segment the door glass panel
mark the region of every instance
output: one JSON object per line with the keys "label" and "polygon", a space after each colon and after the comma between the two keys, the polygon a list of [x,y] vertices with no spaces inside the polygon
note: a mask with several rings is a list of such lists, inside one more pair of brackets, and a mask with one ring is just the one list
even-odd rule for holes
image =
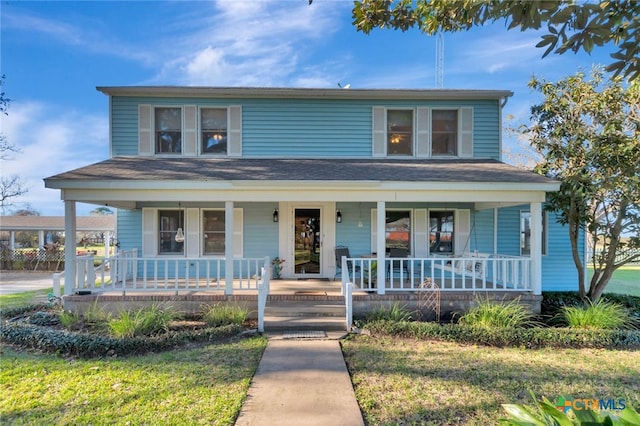
{"label": "door glass panel", "polygon": [[294,257],[295,267],[294,272],[297,274],[319,274],[321,262],[320,255],[321,250],[320,245],[320,209],[295,209],[294,232]]}

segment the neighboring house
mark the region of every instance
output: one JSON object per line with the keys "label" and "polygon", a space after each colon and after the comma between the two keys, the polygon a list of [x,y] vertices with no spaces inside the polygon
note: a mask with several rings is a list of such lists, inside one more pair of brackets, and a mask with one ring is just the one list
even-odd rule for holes
{"label": "neighboring house", "polygon": [[[18,248],[16,244],[16,233],[21,232],[30,232],[37,233],[38,237],[37,248],[42,248],[46,245],[51,243],[58,242],[58,235],[64,236],[65,226],[65,218],[60,216],[2,216],[0,219],[0,245],[4,248],[14,249]],[[78,233],[89,234],[103,242],[113,236],[115,232],[116,220],[114,215],[102,215],[100,216],[79,216],[76,220],[76,230]],[[76,236],[77,241],[73,244],[78,244],[81,240]]]}
{"label": "neighboring house", "polygon": [[[443,291],[514,290],[535,295],[544,290],[575,290],[577,281],[566,230],[542,209],[546,194],[559,188],[558,182],[501,162],[502,108],[512,92],[487,90],[439,90],[170,87],[98,87],[109,98],[110,159],[44,179],[46,187],[60,189],[66,208],[68,232],[73,232],[76,201],[118,208],[117,227],[120,249],[132,260],[118,279],[133,281],[133,288],[149,290],[172,288],[222,288],[229,295],[259,279],[266,257],[285,259],[280,274],[285,279],[315,278],[353,280],[363,290],[380,294],[417,287],[428,277],[437,282]],[[344,263],[334,257],[338,246],[348,247],[352,261]]]}

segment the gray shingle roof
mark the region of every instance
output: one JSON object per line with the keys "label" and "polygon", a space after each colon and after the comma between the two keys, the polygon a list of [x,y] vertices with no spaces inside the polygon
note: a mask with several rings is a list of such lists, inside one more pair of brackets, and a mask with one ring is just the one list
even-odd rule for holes
{"label": "gray shingle roof", "polygon": [[485,159],[444,159],[440,160],[428,159],[423,160],[411,159],[282,159],[256,158],[212,158],[198,157],[194,158],[148,157],[117,157],[105,161],[49,177],[46,181],[101,181],[110,180],[121,181],[126,180],[155,181],[159,180],[184,181],[325,181],[335,182],[339,181],[438,182],[481,182],[545,184],[554,182],[543,176],[497,161]]}

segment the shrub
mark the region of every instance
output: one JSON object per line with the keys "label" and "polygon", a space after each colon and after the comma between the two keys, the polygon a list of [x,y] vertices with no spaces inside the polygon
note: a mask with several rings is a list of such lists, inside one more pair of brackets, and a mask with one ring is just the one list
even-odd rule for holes
{"label": "shrub", "polygon": [[156,305],[152,305],[151,307],[134,311],[124,311],[120,313],[119,317],[109,320],[108,325],[111,334],[116,337],[130,337],[144,335],[151,335],[168,331],[170,322],[178,318],[178,314],[171,308],[161,308]]}
{"label": "shrub", "polygon": [[456,324],[444,324],[420,322],[402,322],[381,320],[370,322],[364,325],[371,333],[383,334],[422,339],[436,339],[467,344],[480,344],[489,346],[506,347],[542,348],[546,347],[559,348],[597,348],[620,349],[633,349],[640,348],[640,330],[590,330],[559,328],[543,328],[539,327],[525,328],[486,328]]}
{"label": "shrub", "polygon": [[69,330],[75,329],[79,327],[80,321],[80,316],[77,312],[73,311],[68,311],[64,310],[58,314],[60,322],[63,326]]}
{"label": "shrub", "polygon": [[486,328],[519,327],[524,327],[534,325],[533,315],[528,308],[520,304],[518,299],[514,299],[507,303],[494,302],[488,299],[480,299],[477,304],[466,313],[458,320],[460,324],[465,325]]}
{"label": "shrub", "polygon": [[83,313],[83,318],[87,323],[96,325],[102,323],[107,323],[111,318],[111,313],[106,312],[98,305],[97,300]]}
{"label": "shrub", "polygon": [[108,323],[108,327],[111,334],[115,337],[124,338],[129,337],[133,337],[136,333],[137,327],[133,312],[127,311],[121,311],[119,317],[111,319]]}
{"label": "shrub", "polygon": [[60,319],[58,315],[54,313],[42,311],[37,311],[32,314],[29,318],[29,323],[34,325],[43,326],[48,326],[57,325],[61,323]]}
{"label": "shrub", "polygon": [[247,309],[237,306],[233,306],[222,304],[216,304],[212,306],[205,306],[203,310],[202,319],[208,326],[213,327],[221,326],[231,324],[241,325],[246,320],[248,313]]}
{"label": "shrub", "polygon": [[406,305],[400,305],[400,303],[396,302],[389,308],[383,305],[367,314],[367,321],[379,321],[383,320],[392,321],[397,321],[401,322],[406,321],[410,321],[412,318],[412,312],[406,309]]}
{"label": "shrub", "polygon": [[623,329],[634,328],[634,320],[623,306],[619,304],[600,299],[594,303],[589,301],[586,305],[578,306],[564,306],[560,311],[558,316],[569,328],[592,329]]}
{"label": "shrub", "polygon": [[169,332],[161,335],[124,338],[117,338],[93,334],[83,334],[41,327],[27,324],[8,323],[0,326],[0,341],[18,345],[25,348],[46,352],[85,357],[99,357],[117,355],[126,355],[141,354],[152,351],[159,351],[172,349],[177,345],[189,342],[201,342],[217,340],[236,335],[244,329],[237,325],[230,325],[223,327],[176,332]]}

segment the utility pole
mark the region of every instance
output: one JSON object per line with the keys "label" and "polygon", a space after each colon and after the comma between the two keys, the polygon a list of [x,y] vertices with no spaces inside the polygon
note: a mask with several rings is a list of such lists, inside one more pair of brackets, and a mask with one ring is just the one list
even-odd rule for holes
{"label": "utility pole", "polygon": [[436,88],[444,88],[444,42],[443,37],[441,32],[437,33],[436,46],[436,67],[435,72],[436,84]]}

